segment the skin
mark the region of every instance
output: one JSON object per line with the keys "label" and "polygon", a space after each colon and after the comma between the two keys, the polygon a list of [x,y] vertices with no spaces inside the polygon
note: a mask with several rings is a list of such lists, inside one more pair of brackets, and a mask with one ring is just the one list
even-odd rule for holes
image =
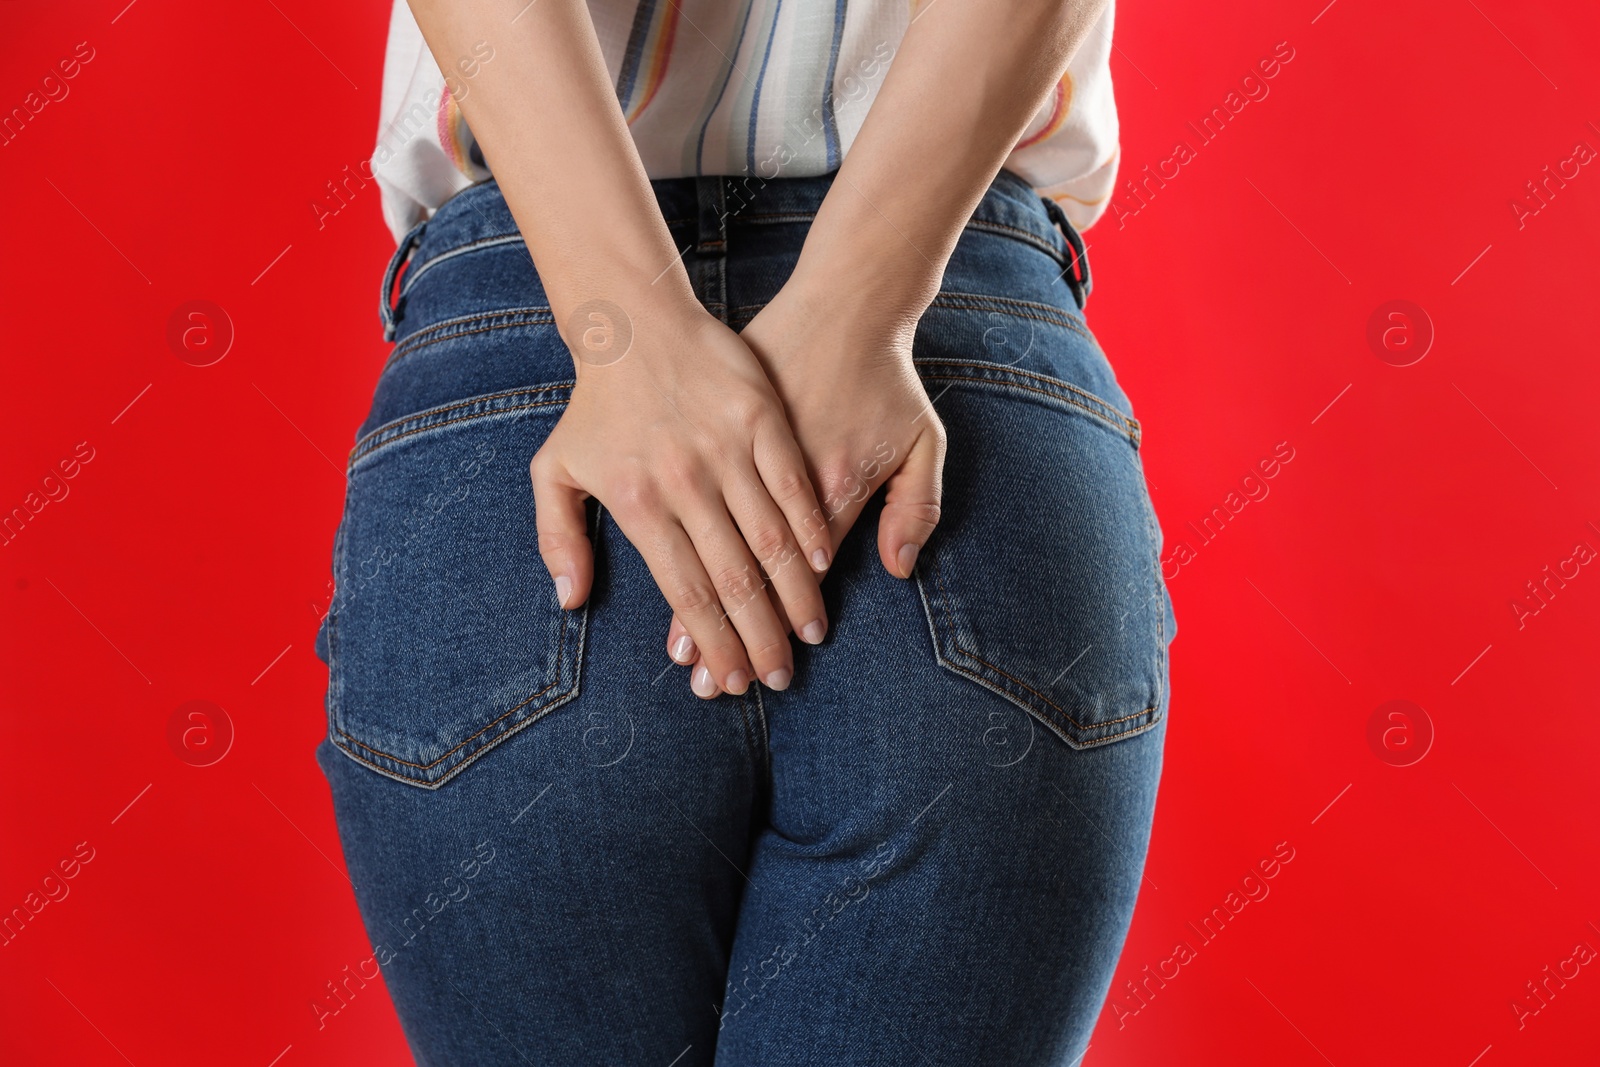
{"label": "skin", "polygon": [[[912,365],[912,338],[965,223],[1102,10],[1104,0],[933,0],[922,4],[812,226],[791,280],[739,335],[734,334],[696,301],[623,120],[586,4],[573,0],[410,0],[434,57],[468,56],[477,41],[493,43],[496,56],[460,103],[527,243],[578,371],[572,400],[531,467],[541,553],[566,609],[582,605],[594,579],[583,501],[599,498],[644,558],[675,614],[667,639],[669,656],[692,669],[691,688],[702,697],[744,692],[754,676],[781,691],[793,677],[789,631],[817,644],[827,632],[818,578],[876,490],[888,487],[877,537],[880,559],[890,573],[906,579],[938,521],[945,434]],[[592,351],[607,329],[631,328],[631,346],[620,360]]]}

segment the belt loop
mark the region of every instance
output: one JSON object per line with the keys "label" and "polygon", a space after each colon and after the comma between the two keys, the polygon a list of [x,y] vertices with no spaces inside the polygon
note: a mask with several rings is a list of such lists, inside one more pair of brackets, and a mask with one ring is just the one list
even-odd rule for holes
{"label": "belt loop", "polygon": [[1067,242],[1072,256],[1072,261],[1063,274],[1073,292],[1075,301],[1080,310],[1084,308],[1092,289],[1092,283],[1086,246],[1058,203],[1047,197],[1040,197],[1050,218]]}
{"label": "belt loop", "polygon": [[727,304],[726,263],[728,230],[727,189],[725,176],[696,176],[698,211],[694,265],[691,275],[698,297],[711,313],[726,323],[730,321]]}
{"label": "belt loop", "polygon": [[404,304],[404,297],[394,298],[394,290],[396,281],[401,270],[408,261],[414,247],[419,241],[428,223],[424,220],[411,229],[401,240],[387,267],[383,280],[380,298],[380,316],[384,329],[384,339],[389,342],[394,340]]}

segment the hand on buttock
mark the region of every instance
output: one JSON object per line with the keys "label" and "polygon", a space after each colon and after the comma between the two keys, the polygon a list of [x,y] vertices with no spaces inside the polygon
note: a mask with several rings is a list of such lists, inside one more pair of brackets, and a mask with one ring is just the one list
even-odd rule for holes
{"label": "hand on buttock", "polygon": [[562,331],[576,358],[578,380],[564,414],[531,464],[540,551],[564,608],[579,607],[589,595],[595,571],[584,501],[597,497],[644,558],[696,652],[698,693],[743,692],[754,676],[777,690],[787,686],[794,670],[787,629],[794,628],[815,644],[828,628],[817,576],[831,561],[833,545],[803,459],[776,392],[754,354],[734,332],[696,305],[644,298],[625,313],[614,304],[578,311]]}
{"label": "hand on buttock", "polygon": [[[871,495],[887,484],[887,492],[876,535],[881,563],[895,577],[910,578],[919,552],[939,520],[945,431],[912,364],[912,339],[919,312],[869,286],[856,286],[838,279],[824,280],[797,268],[795,276],[739,335],[760,360],[784,406],[819,496],[832,544],[838,545],[855,524]],[[698,695],[715,695],[716,673],[693,631],[675,616],[668,635],[668,654],[679,663],[692,663],[691,686]],[[781,596],[786,571],[804,567],[798,560],[769,574],[770,587]],[[804,618],[790,613],[793,630],[812,643]]]}

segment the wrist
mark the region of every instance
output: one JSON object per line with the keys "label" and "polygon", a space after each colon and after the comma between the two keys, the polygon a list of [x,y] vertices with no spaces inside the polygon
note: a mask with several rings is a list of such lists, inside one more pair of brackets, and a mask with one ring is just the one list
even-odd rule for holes
{"label": "wrist", "polygon": [[693,336],[712,318],[695,296],[681,267],[676,278],[661,277],[656,284],[626,270],[568,280],[555,291],[546,286],[555,326],[573,356],[581,378],[585,365],[599,367],[613,365],[639,346],[642,338],[650,338],[652,352],[673,352],[683,347],[676,342]]}
{"label": "wrist", "polygon": [[925,259],[896,235],[846,235],[813,227],[786,286],[811,301],[822,314],[850,318],[870,317],[891,328],[914,327],[939,291],[943,270]]}

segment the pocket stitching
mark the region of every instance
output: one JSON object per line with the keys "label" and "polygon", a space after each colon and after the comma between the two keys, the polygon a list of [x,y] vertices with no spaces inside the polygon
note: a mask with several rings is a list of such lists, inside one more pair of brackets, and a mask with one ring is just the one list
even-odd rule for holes
{"label": "pocket stitching", "polygon": [[[968,678],[1014,703],[1019,703],[1025,711],[1042,717],[1042,721],[1074,748],[1082,749],[1102,745],[1144,732],[1154,727],[1163,717],[1159,714],[1154,714],[1148,722],[1107,735],[1086,740],[1067,736],[1059,724],[1049,721],[1049,713],[1023,702],[983,675],[941,656],[940,665],[957,674]],[[1158,709],[1154,706],[1139,713],[1136,717],[1150,714]]]}
{"label": "pocket stitching", "polygon": [[[396,781],[426,789],[437,790],[461,773],[478,759],[517,732],[541,719],[551,711],[574,698],[580,690],[588,607],[586,603],[581,610],[582,617],[575,649],[570,683],[543,704],[529,711],[524,719],[510,726],[434,780],[410,774],[367,758],[330,735],[330,739],[345,756]],[[555,660],[555,681],[495,719],[432,763],[424,765],[401,759],[360,742],[338,725],[338,709],[342,707],[342,680],[336,672],[338,632],[337,617],[330,613],[328,634],[329,638],[330,695],[329,724],[332,729],[358,746],[399,764],[425,770],[434,766],[466,744],[552,688],[562,685],[563,659],[566,635],[571,624],[572,612],[562,611],[563,624]],[[591,537],[597,536],[604,510],[598,508]]]}
{"label": "pocket stitching", "polygon": [[[957,631],[949,610],[950,595],[943,581],[942,568],[934,562],[931,567],[941,594],[941,604],[951,636],[950,647],[954,651],[993,671],[1036,696],[1078,730],[1092,730],[1148,715],[1159,707],[1159,703],[1135,713],[1100,723],[1080,723],[1065,709],[1026,683],[960,645],[954,635]],[[954,669],[961,670],[959,665],[946,663]],[[1112,736],[1119,736],[1129,731],[1121,731]],[[948,657],[940,657],[947,661]]]}
{"label": "pocket stitching", "polygon": [[[422,764],[406,760],[364,743],[339,727],[335,727],[340,734],[361,748],[400,764],[424,770],[431,769],[508,717],[550,690],[562,684],[559,679],[530,696],[496,718],[430,763]],[[567,630],[570,623],[570,613],[563,611],[563,625],[556,653],[556,668],[559,675]]]}

